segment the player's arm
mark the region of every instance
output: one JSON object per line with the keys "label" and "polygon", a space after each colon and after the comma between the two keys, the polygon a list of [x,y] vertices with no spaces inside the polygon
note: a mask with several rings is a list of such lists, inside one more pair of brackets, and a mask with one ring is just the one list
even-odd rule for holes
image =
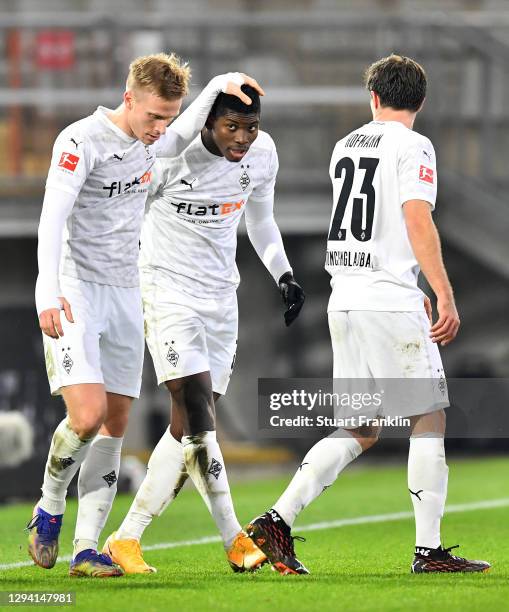
{"label": "player's arm", "polygon": [[213,78],[192,103],[169,127],[164,135],[159,140],[157,144],[157,157],[176,157],[185,149],[198,134],[204,125],[217,95],[222,92],[239,97],[245,104],[250,104],[251,100],[241,89],[241,85],[246,84],[256,89],[261,95],[265,94],[256,80],[242,73],[227,73]]}
{"label": "player's arm", "polygon": [[281,234],[273,213],[275,180],[277,172],[277,155],[274,150],[266,184],[253,192],[247,203],[245,213],[246,226],[249,239],[261,260],[278,285],[286,308],[284,315],[286,326],[290,325],[297,317],[304,303],[305,293],[293,277],[293,272],[285,251]]}
{"label": "player's arm", "polygon": [[434,342],[440,342],[442,346],[449,344],[455,337],[458,331],[460,321],[456,307],[452,288],[443,261],[439,235],[432,218],[430,204],[426,201],[415,199],[404,202],[403,209],[408,235],[414,254],[425,277],[437,297],[437,308],[439,316],[438,320],[431,328],[431,337]]}
{"label": "player's arm", "polygon": [[38,232],[38,245],[37,254],[39,273],[37,278],[35,294],[37,311],[41,330],[50,337],[57,338],[64,335],[60,318],[60,312],[62,308],[68,320],[73,323],[71,308],[68,302],[61,294],[58,278],[60,261],[63,230],[67,219],[74,205],[75,196],[67,192],[48,187],[45,192]]}
{"label": "player's arm", "polygon": [[[439,342],[444,346],[450,343],[456,336],[460,323],[454,300],[452,289],[443,262],[439,237],[432,219],[431,213],[435,206],[437,190],[437,173],[435,152],[432,143],[425,137],[414,134],[403,140],[398,152],[398,173],[400,188],[400,200],[412,249],[423,273],[437,297],[438,320],[431,328],[431,337],[434,342]],[[425,301],[424,306],[429,317],[430,304]]]}
{"label": "player's arm", "polygon": [[37,253],[39,273],[37,278],[35,296],[41,330],[47,335],[54,338],[64,335],[59,312],[64,309],[67,320],[73,322],[71,307],[61,292],[58,280],[63,231],[67,219],[71,212],[77,197],[93,164],[89,142],[76,126],[69,126],[57,137],[53,149],[52,158],[48,174],[45,193],[38,231],[38,249]]}

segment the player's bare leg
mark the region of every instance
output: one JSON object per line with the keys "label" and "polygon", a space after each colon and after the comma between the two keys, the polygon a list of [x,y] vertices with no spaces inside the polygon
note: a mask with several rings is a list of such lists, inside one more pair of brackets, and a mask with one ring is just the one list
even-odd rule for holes
{"label": "player's bare leg", "polygon": [[58,554],[58,538],[66,503],[67,487],[87,455],[92,442],[104,421],[107,410],[106,393],[102,384],[78,384],[62,388],[62,393],[67,409],[67,415],[59,425],[53,436],[45,469],[42,496],[35,506],[33,518],[28,526],[30,530],[28,550],[35,563],[47,569],[54,567]]}
{"label": "player's bare leg", "polygon": [[365,426],[357,429],[339,430],[330,436],[319,441],[307,453],[289,485],[277,502],[269,511],[254,519],[246,528],[249,537],[261,548],[277,571],[282,574],[305,574],[310,573],[301,562],[296,558],[291,530],[297,515],[333,483],[345,467],[365,450],[375,444],[378,438],[379,428]]}
{"label": "player's bare leg", "polygon": [[408,486],[414,509],[416,529],[416,544],[414,560],[412,566],[412,572],[417,573],[444,572],[484,572],[489,570],[490,564],[484,561],[472,561],[450,554],[451,548],[443,549],[441,545],[440,525],[444,510],[447,492],[448,472],[445,457],[444,441],[446,418],[444,409],[427,414],[411,417],[411,432],[408,463]]}

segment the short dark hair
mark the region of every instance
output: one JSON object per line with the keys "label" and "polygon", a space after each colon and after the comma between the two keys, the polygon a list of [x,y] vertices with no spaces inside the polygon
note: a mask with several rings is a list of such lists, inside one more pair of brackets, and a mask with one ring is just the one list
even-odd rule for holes
{"label": "short dark hair", "polygon": [[393,54],[372,64],[365,72],[365,82],[367,90],[375,92],[379,96],[382,106],[394,108],[396,110],[407,110],[417,112],[420,108],[426,95],[427,81],[425,71],[416,61],[404,56]]}
{"label": "short dark hair", "polygon": [[217,97],[210,111],[209,117],[215,119],[223,115],[228,111],[232,111],[239,114],[243,114],[247,115],[260,113],[260,98],[258,92],[251,86],[244,84],[240,88],[252,101],[251,105],[248,105],[241,101],[237,96],[224,93],[220,93]]}

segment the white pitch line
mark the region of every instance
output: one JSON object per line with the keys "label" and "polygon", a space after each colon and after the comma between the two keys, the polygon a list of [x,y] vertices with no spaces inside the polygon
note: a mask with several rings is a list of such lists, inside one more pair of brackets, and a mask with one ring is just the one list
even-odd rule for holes
{"label": "white pitch line", "polygon": [[[414,517],[414,513],[410,511],[401,511],[403,512],[363,516],[309,524],[296,527],[298,532],[314,531],[349,526],[373,523],[380,523],[410,519]],[[509,498],[500,498],[502,499],[487,500],[469,503],[446,505],[445,514],[458,513],[472,511],[483,509],[491,509],[505,507],[509,507]],[[202,538],[172,542],[161,543],[142,546],[145,551],[169,549],[221,542],[220,536],[207,536]],[[8,570],[35,565],[30,561],[22,561],[6,564],[0,564],[0,570]],[[63,556],[58,558],[57,562],[70,562],[71,556]]]}

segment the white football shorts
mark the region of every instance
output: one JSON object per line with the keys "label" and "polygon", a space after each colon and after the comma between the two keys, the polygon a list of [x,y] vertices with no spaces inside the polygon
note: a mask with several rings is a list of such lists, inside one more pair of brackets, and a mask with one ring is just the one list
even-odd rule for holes
{"label": "white football shorts", "polygon": [[200,298],[185,293],[174,286],[169,279],[152,272],[143,272],[141,284],[145,323],[145,334],[148,347],[154,363],[158,384],[171,380],[202,372],[210,371],[213,391],[222,395],[226,392],[234,365],[237,345],[238,327],[238,313],[236,290],[228,291],[219,298]]}
{"label": "white football shorts", "polygon": [[62,309],[60,316],[64,333],[63,337],[56,339],[43,335],[46,366],[52,395],[59,395],[62,387],[84,383],[100,383],[105,385],[106,391],[136,398],[140,395],[144,350],[142,303],[139,287],[125,288],[94,283],[67,276],[61,276],[60,283],[63,295],[71,305],[74,323],[68,322]]}
{"label": "white football shorts", "polygon": [[[367,413],[405,417],[429,413],[449,406],[445,375],[438,347],[429,337],[430,324],[425,312],[335,311],[328,314],[333,353],[333,374],[335,381],[335,390],[345,385],[358,393],[383,390],[378,403],[374,402],[364,409]],[[363,384],[354,380],[363,378]]]}

